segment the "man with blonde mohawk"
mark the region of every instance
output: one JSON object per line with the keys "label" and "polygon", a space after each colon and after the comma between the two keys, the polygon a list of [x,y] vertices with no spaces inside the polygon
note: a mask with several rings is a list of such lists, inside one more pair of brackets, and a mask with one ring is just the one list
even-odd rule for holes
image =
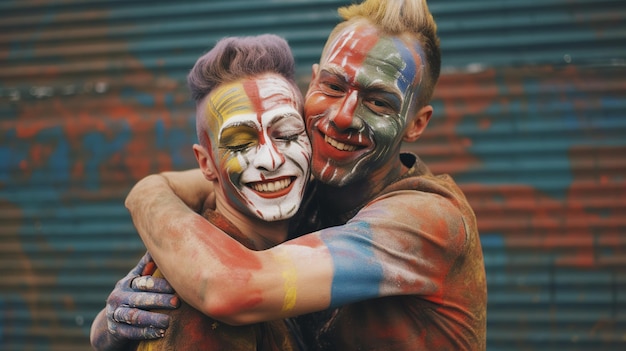
{"label": "man with blonde mohawk", "polygon": [[[336,26],[325,45],[319,64],[314,66],[304,108],[308,135],[312,146],[312,173],[311,194],[301,211],[295,234],[307,233],[265,251],[247,250],[204,221],[192,210],[201,208],[203,200],[211,197],[211,189],[203,189],[199,183],[184,185],[182,176],[169,174],[167,180],[160,176],[150,176],[138,183],[125,201],[141,237],[170,283],[186,301],[209,316],[233,324],[244,324],[308,314],[298,318],[310,350],[484,350],[486,334],[486,285],[483,257],[474,214],[461,191],[449,175],[433,175],[417,155],[401,152],[402,143],[416,141],[425,130],[433,111],[430,101],[440,71],[440,52],[435,23],[424,0],[370,0],[338,10],[344,21]],[[196,195],[179,198],[172,188]],[[222,247],[232,247],[232,253],[225,252]]]}

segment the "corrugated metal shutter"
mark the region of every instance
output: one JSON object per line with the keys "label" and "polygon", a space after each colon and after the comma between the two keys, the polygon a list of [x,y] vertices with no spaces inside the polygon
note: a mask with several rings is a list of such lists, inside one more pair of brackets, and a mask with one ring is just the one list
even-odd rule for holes
{"label": "corrugated metal shutter", "polygon": [[[270,32],[285,36],[293,47],[304,87],[328,33],[336,21],[335,8],[350,1],[82,1],[7,1],[0,3],[0,317],[0,350],[87,350],[89,325],[115,282],[134,264],[144,249],[122,204],[127,191],[142,176],[163,170],[191,168],[196,164],[189,145],[195,140],[193,112],[183,79],[197,57],[223,36]],[[444,71],[434,101],[436,113],[424,138],[406,148],[417,152],[438,172],[452,173],[461,183],[477,214],[483,242],[489,285],[488,350],[622,350],[626,344],[626,271],[626,211],[626,118],[626,2],[599,0],[469,1],[433,0],[429,3],[438,22],[444,57]]]}
{"label": "corrugated metal shutter", "polygon": [[413,148],[431,163],[434,172],[450,172],[460,182],[476,212],[483,245],[489,290],[488,319],[488,350],[626,350],[626,217],[626,1],[512,1],[431,1],[431,7],[439,24],[446,70],[438,87],[435,100],[437,114],[424,137]]}

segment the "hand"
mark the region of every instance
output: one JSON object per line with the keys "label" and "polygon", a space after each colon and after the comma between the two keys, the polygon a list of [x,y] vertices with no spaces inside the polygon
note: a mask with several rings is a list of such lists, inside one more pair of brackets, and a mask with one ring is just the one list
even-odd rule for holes
{"label": "hand", "polygon": [[116,339],[137,340],[152,339],[163,337],[169,324],[169,316],[162,313],[148,311],[152,309],[176,309],[180,303],[178,297],[174,295],[174,290],[165,279],[142,275],[147,266],[153,264],[150,254],[146,253],[135,268],[130,271],[124,278],[117,282],[116,286],[107,299],[106,310],[106,317],[108,330]]}

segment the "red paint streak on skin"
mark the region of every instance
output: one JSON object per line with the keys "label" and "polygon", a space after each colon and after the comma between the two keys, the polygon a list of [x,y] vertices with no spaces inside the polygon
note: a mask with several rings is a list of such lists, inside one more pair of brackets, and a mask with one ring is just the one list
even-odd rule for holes
{"label": "red paint streak on skin", "polygon": [[323,242],[319,237],[320,236],[312,234],[310,235],[306,235],[293,240],[288,242],[283,245],[298,245],[307,247],[314,248],[325,246],[326,246]]}
{"label": "red paint streak on skin", "polygon": [[260,260],[248,249],[229,237],[225,236],[221,231],[219,236],[210,234],[216,231],[207,221],[200,217],[194,219],[194,223],[190,223],[189,228],[205,228],[207,235],[201,236],[203,247],[210,251],[213,256],[218,259],[223,266],[233,269],[250,270],[260,270],[262,267]]}
{"label": "red paint streak on skin", "polygon": [[[252,104],[254,109],[257,113],[257,121],[263,130],[265,127],[262,122],[262,115],[267,112],[267,110],[271,109],[278,105],[285,104],[291,104],[297,111],[298,107],[293,105],[293,101],[288,99],[282,95],[276,95],[263,98],[260,97],[259,88],[255,80],[250,79],[243,82],[244,89]],[[276,155],[281,158],[280,162],[285,163],[284,157],[281,152],[277,149],[275,144],[271,143],[274,152],[272,156]],[[265,134],[261,131],[259,134],[259,145],[267,145],[268,142],[265,138]],[[274,169],[276,166],[276,160],[272,159]]]}
{"label": "red paint streak on skin", "polygon": [[[261,131],[259,131],[259,145],[266,145],[267,141],[263,132],[262,114],[266,112],[263,107],[262,100],[259,93],[259,88],[255,80],[247,80],[243,82],[244,89],[252,104],[254,109],[257,113],[257,121],[261,127]],[[275,167],[276,161],[272,158],[273,167]]]}
{"label": "red paint streak on skin", "polygon": [[154,273],[156,269],[157,268],[155,263],[153,262],[155,261],[149,261],[145,266],[141,274],[142,276],[155,274]]}
{"label": "red paint streak on skin", "polygon": [[248,288],[244,288],[250,281],[254,273],[262,268],[261,262],[250,250],[224,234],[216,235],[210,234],[216,230],[203,218],[195,218],[189,227],[192,228],[205,228],[206,235],[200,237],[201,243],[197,247],[196,251],[192,253],[192,257],[196,256],[201,252],[217,259],[226,270],[221,270],[215,273],[216,281],[223,281],[229,284],[237,285],[242,287],[242,293],[240,297],[232,300],[237,301],[236,305],[230,306],[223,306],[223,309],[214,311],[215,315],[229,315],[238,310],[243,309],[251,308],[259,304],[263,301],[263,295],[261,290],[252,291]]}
{"label": "red paint streak on skin", "polygon": [[[366,56],[374,47],[378,41],[378,35],[370,35],[376,32],[374,28],[367,26],[359,26],[352,32],[346,32],[337,38],[329,55],[330,61],[343,68],[350,77],[356,77],[357,69],[362,68]],[[347,45],[354,45],[354,49],[350,50],[351,55],[346,57],[347,56],[342,55],[332,58],[340,48]],[[354,34],[350,39],[348,34]],[[355,82],[351,80],[350,84],[354,84]],[[345,63],[342,62],[346,59]]]}
{"label": "red paint streak on skin", "polygon": [[[254,291],[249,291],[244,295],[240,296],[243,298],[237,302],[236,306],[225,306],[221,309],[215,309],[214,311],[215,315],[230,315],[239,310],[244,309],[250,309],[255,307],[263,302],[262,293],[261,289]],[[224,281],[229,281],[228,279]],[[229,278],[225,277],[227,279]]]}

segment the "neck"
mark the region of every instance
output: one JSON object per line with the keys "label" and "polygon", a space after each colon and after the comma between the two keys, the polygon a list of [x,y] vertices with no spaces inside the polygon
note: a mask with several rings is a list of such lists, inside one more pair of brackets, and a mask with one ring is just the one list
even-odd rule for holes
{"label": "neck", "polygon": [[[358,179],[340,187],[319,183],[316,191],[321,203],[326,208],[325,212],[331,211],[338,214],[346,214],[362,207],[370,201],[387,186],[394,182],[409,169],[398,160],[392,164],[381,168],[370,173],[368,177]],[[344,220],[350,219],[346,217]]]}
{"label": "neck", "polygon": [[255,217],[244,215],[225,204],[221,197],[216,198],[216,212],[223,216],[231,222],[248,238],[254,242],[256,248],[259,250],[267,249],[285,241],[288,234],[288,221],[286,220],[269,222]]}

